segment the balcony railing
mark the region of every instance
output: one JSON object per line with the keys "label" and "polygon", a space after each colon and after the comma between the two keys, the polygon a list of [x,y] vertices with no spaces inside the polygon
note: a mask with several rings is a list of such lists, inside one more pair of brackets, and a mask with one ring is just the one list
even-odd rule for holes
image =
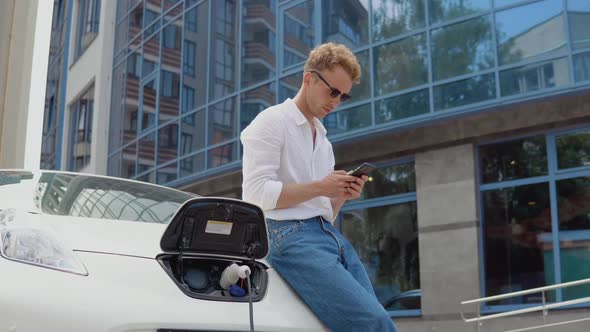
{"label": "balcony railing", "polygon": [[[590,302],[590,297],[586,297],[570,300],[552,303],[547,304],[546,297],[546,292],[568,287],[590,284],[590,278],[576,281],[552,285],[552,286],[541,287],[494,296],[471,300],[461,302],[461,316],[464,321],[468,323],[477,323],[477,331],[480,331],[483,321],[494,319],[507,317],[534,312],[542,312],[543,324],[539,325],[504,331],[507,332],[520,332],[581,322],[586,321],[590,321],[590,317],[553,323],[547,323],[547,317],[549,314],[549,310]],[[511,310],[504,312],[482,316],[480,311],[480,307],[482,303],[510,298],[535,293],[542,293],[542,303],[541,305],[519,309]],[[477,313],[476,317],[470,318],[465,318],[464,305],[477,305]]]}

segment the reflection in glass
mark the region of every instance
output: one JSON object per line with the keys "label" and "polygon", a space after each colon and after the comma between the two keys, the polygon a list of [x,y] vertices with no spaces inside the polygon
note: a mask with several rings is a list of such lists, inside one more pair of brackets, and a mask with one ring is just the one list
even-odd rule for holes
{"label": "reflection in glass", "polygon": [[145,83],[142,88],[141,105],[141,132],[155,127],[156,113],[156,91],[157,83],[156,78]]}
{"label": "reflection in glass", "polygon": [[146,182],[155,183],[156,179],[155,177],[155,173],[153,170],[150,172],[142,174],[144,175],[140,175],[135,179],[138,181]]}
{"label": "reflection in glass", "polygon": [[[541,183],[483,192],[483,217],[484,250],[485,256],[484,261],[486,280],[486,296],[490,296],[550,285],[554,283],[553,250],[551,231],[551,215],[549,195],[549,187],[547,183]],[[487,303],[492,305],[507,304],[521,304],[542,302],[541,293],[535,293]],[[549,301],[554,300],[554,294],[549,293]]]}
{"label": "reflection in glass", "polygon": [[[178,117],[180,109],[180,73],[163,70],[161,72],[159,88],[160,88],[159,99],[159,113],[158,125],[166,122]],[[175,69],[179,71],[179,67]]]}
{"label": "reflection in glass", "polygon": [[121,169],[122,177],[127,178],[131,178],[135,177],[136,173],[137,149],[137,142],[134,142],[129,145],[125,146],[122,151],[122,160]]}
{"label": "reflection in glass", "polygon": [[352,0],[328,0],[322,2],[323,8],[322,22],[323,30],[323,42],[335,42],[343,44],[352,49],[357,48],[366,44],[368,40],[368,25],[369,7],[368,1]]}
{"label": "reflection in glass", "polygon": [[188,76],[195,77],[195,71],[196,43],[186,40],[184,41],[183,60],[183,74],[186,74]]}
{"label": "reflection in glass", "polygon": [[[181,1],[182,0],[164,0],[163,9],[164,12],[166,12]],[[173,17],[179,14],[182,10],[182,6],[181,5],[176,7],[172,10],[166,14],[166,16]]]}
{"label": "reflection in glass", "polygon": [[405,309],[420,309],[420,297],[418,296],[404,302],[405,306],[400,307],[395,298],[406,292],[420,289],[417,219],[417,209],[416,202],[407,203],[342,212],[342,234],[346,237],[356,250],[368,273],[378,299],[385,306],[386,310]]}
{"label": "reflection in glass", "polygon": [[584,131],[584,132],[562,135],[556,137],[557,159],[559,169],[573,168],[576,167],[590,166],[590,131]]}
{"label": "reflection in glass", "polygon": [[139,99],[140,91],[139,87],[140,63],[141,56],[139,52],[130,55],[127,61],[127,70],[125,86],[124,109],[123,119],[124,125],[123,146],[135,140],[137,136],[138,128],[138,116],[140,100]]}
{"label": "reflection in glass", "polygon": [[253,84],[273,78],[275,75],[277,46],[276,23],[276,0],[259,1],[255,0],[245,0],[242,5],[242,72],[241,81],[242,87],[246,87]]}
{"label": "reflection in glass", "polygon": [[158,154],[157,161],[158,165],[174,160],[178,157],[178,122],[173,122],[159,129],[158,134]]}
{"label": "reflection in glass", "polygon": [[145,42],[143,46],[143,60],[141,64],[141,77],[145,78],[156,70],[156,67],[159,62],[160,56],[160,33],[157,33],[152,37]]}
{"label": "reflection in glass", "polygon": [[[115,54],[119,55],[122,50],[122,54],[124,57],[124,51],[127,44],[130,41],[129,36],[130,31],[129,30],[129,22],[130,18],[128,15],[122,22],[118,23],[115,29],[114,55]],[[116,64],[121,59],[119,58],[113,62]]]}
{"label": "reflection in glass", "polygon": [[368,127],[372,125],[371,107],[370,103],[363,105],[336,111],[331,113],[324,118],[323,123],[329,135],[335,135],[344,133]]}
{"label": "reflection in glass", "polygon": [[412,161],[379,168],[379,169],[371,173],[369,180],[365,185],[360,198],[363,199],[368,199],[388,196],[416,192],[415,163]]}
{"label": "reflection in glass", "polygon": [[494,6],[495,8],[499,8],[507,6],[513,5],[527,1],[528,0],[493,0]]}
{"label": "reflection in glass", "polygon": [[[49,173],[41,173],[33,191],[35,194],[33,203],[42,213],[54,215],[101,219],[113,222],[123,220],[156,223],[168,223],[182,203],[196,196],[180,191],[162,187],[117,179],[71,174]],[[10,187],[0,191],[0,197],[10,193]],[[27,182],[23,182],[17,186],[28,186]],[[26,176],[22,178],[30,178]]]}
{"label": "reflection in glass", "polygon": [[134,8],[133,8],[129,15],[129,40],[133,40],[137,37],[141,40],[141,33],[143,25],[144,13],[144,9],[143,2],[141,2]]}
{"label": "reflection in glass", "polygon": [[241,94],[240,126],[239,130],[242,131],[260,112],[276,103],[276,84],[272,83],[245,92]]}
{"label": "reflection in glass", "polygon": [[376,124],[379,124],[428,113],[430,109],[429,106],[429,96],[428,89],[421,90],[393,97],[378,101],[376,105]]}
{"label": "reflection in glass", "polygon": [[425,34],[418,34],[399,41],[374,48],[375,78],[375,89],[377,94],[381,95],[405,89],[428,82],[428,64]]}
{"label": "reflection in glass", "polygon": [[183,156],[205,148],[206,130],[206,115],[205,110],[200,110],[198,111],[187,115],[182,118],[181,125],[180,148],[180,155]]}
{"label": "reflection in glass", "polygon": [[236,102],[236,97],[225,100],[208,108],[208,138],[209,136],[208,145],[214,145],[233,139],[237,136],[237,125]]}
{"label": "reflection in glass", "polygon": [[119,149],[122,145],[123,132],[124,126],[125,98],[125,88],[126,72],[125,61],[113,70],[112,85],[111,102],[109,138],[109,151],[111,152]]}
{"label": "reflection in glass", "polygon": [[464,16],[473,14],[487,10],[490,8],[491,0],[429,0],[430,23],[435,23],[449,20]]}
{"label": "reflection in glass", "polygon": [[578,54],[573,57],[574,63],[574,73],[576,82],[589,81],[590,79],[590,53],[581,53],[583,54]]}
{"label": "reflection in glass", "polygon": [[484,101],[492,99],[496,97],[496,90],[494,74],[488,74],[441,85],[434,87],[434,106],[437,111]]}
{"label": "reflection in glass", "polygon": [[431,39],[432,47],[432,66],[434,79],[438,80],[475,72],[487,69],[494,66],[494,46],[492,38],[492,28],[489,16],[485,16],[471,20],[447,26],[432,31]]}
{"label": "reflection in glass", "polygon": [[147,135],[140,138],[138,142],[138,147],[137,170],[137,174],[141,174],[151,169],[155,166],[155,139],[156,133],[153,131]]}
{"label": "reflection in glass", "polygon": [[369,50],[355,54],[361,67],[361,80],[359,84],[354,84],[351,90],[351,95],[354,101],[360,101],[371,97],[371,82],[372,76],[370,68],[370,63]]}
{"label": "reflection in glass", "polygon": [[581,49],[590,47],[590,2],[586,0],[568,0],[568,5],[567,9],[569,22],[570,36],[572,44],[572,50]]}
{"label": "reflection in glass", "polygon": [[537,63],[527,65],[500,72],[500,78],[501,92],[502,96],[506,96],[556,87],[563,86],[570,84],[569,67],[567,58],[562,58],[547,62]]}
{"label": "reflection in glass", "polygon": [[372,0],[373,26],[373,37],[374,41],[378,41],[399,35],[412,30],[424,27],[426,22],[425,15],[425,5],[424,0]]}
{"label": "reflection in glass", "polygon": [[161,0],[147,0],[145,6],[143,23],[144,33],[143,32],[144,38],[149,36],[159,29],[161,22],[160,17],[162,13],[161,4]]}
{"label": "reflection in glass", "polygon": [[479,154],[480,170],[483,183],[489,183],[506,181],[545,175],[547,174],[547,156],[545,139],[544,135],[517,140],[487,145],[483,146],[479,148]]}
{"label": "reflection in glass", "polygon": [[159,124],[160,124],[178,116],[179,112],[180,98],[180,82],[181,60],[182,33],[183,29],[183,21],[181,16],[180,18],[169,24],[163,29],[162,36],[162,50],[160,78],[159,115]]}
{"label": "reflection in glass", "polygon": [[[590,212],[588,203],[590,200],[590,177],[581,177],[579,178],[557,181],[559,227],[560,255],[561,270],[562,282],[567,282],[590,278]],[[590,296],[590,285],[584,285],[580,286],[563,288],[563,300],[568,300]]]}
{"label": "reflection in glass", "polygon": [[[168,164],[157,169],[156,178],[157,184],[165,184],[172,181],[176,180],[178,177],[177,163],[173,161],[173,163]],[[158,151],[158,154],[160,154],[160,151]]]}
{"label": "reflection in glass", "polygon": [[192,175],[200,172],[205,170],[205,154],[206,153],[202,152],[180,160],[179,163],[180,173],[180,177],[184,177]]}
{"label": "reflection in glass", "polygon": [[237,84],[239,35],[238,34],[238,7],[235,0],[219,0],[210,2],[212,6],[213,23],[211,24],[212,30],[210,35],[211,39],[210,62],[210,68],[209,96],[210,100],[216,100],[234,92]]}
{"label": "reflection in glass", "polygon": [[[130,8],[130,1],[128,0],[121,0],[117,2],[117,8],[116,12],[117,12],[116,18],[117,22],[128,13],[128,9]],[[54,8],[54,13],[55,11],[55,6]],[[55,13],[54,16],[55,18]]]}
{"label": "reflection in glass", "polygon": [[71,4],[65,0],[54,4],[53,9],[53,19],[51,27],[51,35],[49,51],[49,59],[48,63],[43,122],[40,165],[41,169],[57,169],[60,163],[57,159],[58,146],[61,144],[58,133],[58,127],[60,122],[62,105],[63,101],[60,97],[65,86],[62,79],[65,55],[68,50],[65,46],[65,40],[67,28],[67,15],[68,9]]}
{"label": "reflection in glass", "polygon": [[183,76],[182,111],[187,112],[200,107],[206,103],[208,57],[208,29],[209,25],[208,12],[208,1],[205,1],[185,13],[185,18],[183,52]]}
{"label": "reflection in glass", "polygon": [[208,151],[208,156],[207,154],[208,162],[208,168],[213,168],[218,167],[236,160],[237,158],[237,142],[233,142],[228,144],[214,148]]}
{"label": "reflection in glass", "polygon": [[566,43],[562,0],[546,0],[498,12],[496,16],[496,24],[499,47],[499,64],[508,64],[544,55],[556,56],[566,53]]}
{"label": "reflection in glass", "polygon": [[121,160],[122,162],[121,152],[119,151],[109,157],[107,163],[107,172],[108,176],[121,177]]}
{"label": "reflection in glass", "polygon": [[285,10],[283,17],[284,44],[283,48],[283,67],[290,67],[304,62],[312,48],[314,47],[315,31],[314,23],[313,19],[315,15],[314,6],[314,1],[309,0]]}
{"label": "reflection in glass", "polygon": [[286,77],[281,78],[279,85],[279,102],[283,102],[286,98],[294,98],[298,91],[301,86],[303,77],[303,72],[299,72]]}

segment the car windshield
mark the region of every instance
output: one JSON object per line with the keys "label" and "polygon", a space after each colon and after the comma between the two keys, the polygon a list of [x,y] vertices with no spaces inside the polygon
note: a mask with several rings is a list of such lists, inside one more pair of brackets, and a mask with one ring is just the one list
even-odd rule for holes
{"label": "car windshield", "polygon": [[187,200],[197,196],[172,189],[154,185],[120,179],[69,173],[49,172],[0,171],[0,209],[21,209],[34,213],[112,220],[123,220],[156,223],[168,223],[178,208]]}

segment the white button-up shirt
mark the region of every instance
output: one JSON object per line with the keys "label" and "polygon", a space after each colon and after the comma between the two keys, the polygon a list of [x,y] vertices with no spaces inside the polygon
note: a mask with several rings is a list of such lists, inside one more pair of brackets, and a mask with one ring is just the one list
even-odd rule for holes
{"label": "white button-up shirt", "polygon": [[321,216],[328,220],[333,221],[333,209],[329,198],[320,196],[288,208],[278,209],[276,207],[284,183],[304,183],[323,179],[334,170],[335,161],[332,146],[326,136],[326,129],[317,118],[314,118],[316,131],[315,145],[313,141],[312,128],[303,114],[298,108],[293,100],[287,99],[283,103],[268,108],[261,112],[241,134],[241,141],[243,145],[243,200],[259,205],[264,211],[266,217],[278,220],[305,219],[317,216]]}

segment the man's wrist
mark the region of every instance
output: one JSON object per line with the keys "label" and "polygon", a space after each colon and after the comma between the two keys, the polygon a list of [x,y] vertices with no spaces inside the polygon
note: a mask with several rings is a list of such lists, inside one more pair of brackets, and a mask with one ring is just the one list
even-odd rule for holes
{"label": "man's wrist", "polygon": [[325,192],[324,187],[322,181],[315,181],[311,182],[311,190],[314,197],[325,196]]}
{"label": "man's wrist", "polygon": [[331,199],[333,203],[340,204],[342,204],[348,199],[344,198],[333,198]]}

